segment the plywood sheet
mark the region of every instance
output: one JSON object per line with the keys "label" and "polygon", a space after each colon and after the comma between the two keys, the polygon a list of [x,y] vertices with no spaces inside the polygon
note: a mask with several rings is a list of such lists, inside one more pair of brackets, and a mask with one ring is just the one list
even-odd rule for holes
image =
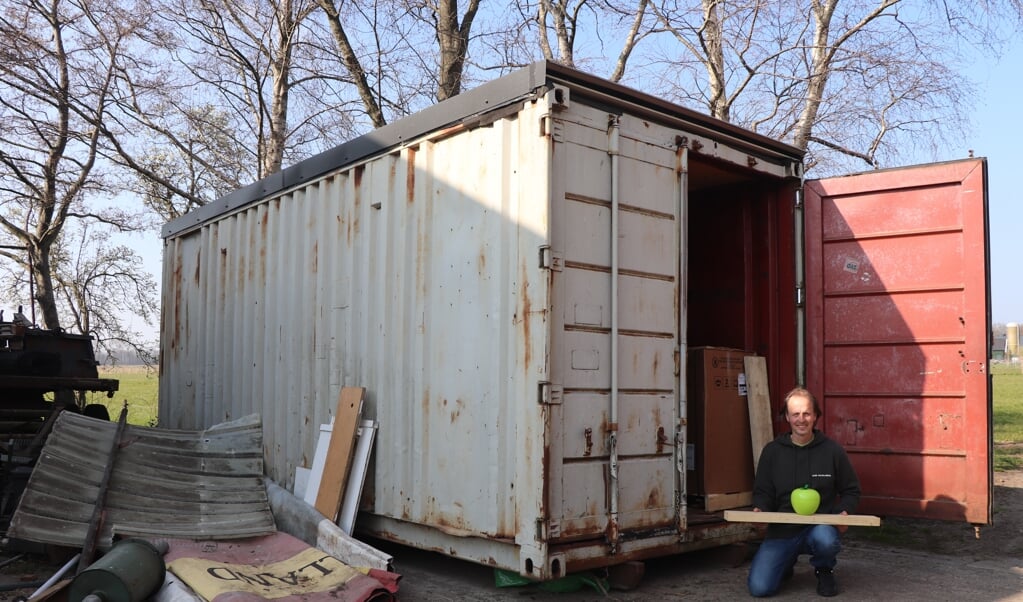
{"label": "plywood sheet", "polygon": [[747,388],[747,401],[749,409],[750,430],[752,442],[753,464],[754,472],[757,467],[760,455],[763,449],[773,438],[773,433],[770,398],[767,373],[766,358],[762,356],[746,356],[744,360]]}
{"label": "plywood sheet", "polygon": [[357,429],[360,421],[365,387],[344,387],[340,392],[328,449],[315,506],[323,515],[332,521],[336,521],[339,513],[352,456]]}

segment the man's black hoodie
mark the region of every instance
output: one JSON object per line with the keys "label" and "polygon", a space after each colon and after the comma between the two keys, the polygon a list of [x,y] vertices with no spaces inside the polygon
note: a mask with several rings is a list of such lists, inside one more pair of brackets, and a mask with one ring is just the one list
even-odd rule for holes
{"label": "man's black hoodie", "polygon": [[[849,512],[853,514],[858,504],[861,492],[858,479],[845,451],[839,444],[815,429],[813,440],[804,446],[796,446],[791,439],[791,433],[782,434],[764,447],[760,457],[755,478],[753,496],[753,506],[763,511],[794,512],[790,499],[791,490],[808,485],[819,492],[822,499],[817,514]],[[792,537],[806,526],[773,523],[768,525],[766,538]]]}

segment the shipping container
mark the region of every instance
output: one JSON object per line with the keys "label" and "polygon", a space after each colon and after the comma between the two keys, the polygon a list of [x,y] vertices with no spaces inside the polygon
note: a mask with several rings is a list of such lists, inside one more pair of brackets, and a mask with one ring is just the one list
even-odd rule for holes
{"label": "shipping container", "polygon": [[[687,477],[688,416],[687,356],[693,347],[720,347],[766,358],[775,432],[781,432],[780,399],[796,383],[806,383],[823,401],[821,428],[846,445],[862,476],[865,512],[944,516],[982,524],[990,521],[990,390],[986,364],[988,310],[985,162],[979,159],[804,183],[800,150],[628,88],[542,61],[329,150],[165,225],[160,402],[160,426],[195,429],[256,412],[262,414],[268,476],[292,489],[297,468],[310,468],[320,425],[330,421],[341,386],[367,387],[363,416],[380,422],[356,530],[546,580],[584,569],[745,540],[751,528],[704,509]],[[700,464],[706,483],[717,466]]]}

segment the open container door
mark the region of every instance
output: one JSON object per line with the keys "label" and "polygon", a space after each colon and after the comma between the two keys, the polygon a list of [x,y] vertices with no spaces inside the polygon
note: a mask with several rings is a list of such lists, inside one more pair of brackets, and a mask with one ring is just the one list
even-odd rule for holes
{"label": "open container door", "polygon": [[846,447],[860,477],[863,496],[858,512],[990,524],[992,483],[991,390],[987,359],[990,327],[987,228],[986,160],[971,159],[806,182],[805,191],[807,342],[807,387],[820,398],[824,415],[819,428]]}

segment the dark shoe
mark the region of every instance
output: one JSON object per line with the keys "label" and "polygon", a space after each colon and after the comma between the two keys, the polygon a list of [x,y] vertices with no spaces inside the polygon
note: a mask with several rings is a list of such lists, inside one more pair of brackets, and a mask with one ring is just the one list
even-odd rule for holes
{"label": "dark shoe", "polygon": [[827,597],[837,596],[838,591],[834,575],[832,569],[820,568],[815,570],[817,581],[817,592],[820,596]]}

